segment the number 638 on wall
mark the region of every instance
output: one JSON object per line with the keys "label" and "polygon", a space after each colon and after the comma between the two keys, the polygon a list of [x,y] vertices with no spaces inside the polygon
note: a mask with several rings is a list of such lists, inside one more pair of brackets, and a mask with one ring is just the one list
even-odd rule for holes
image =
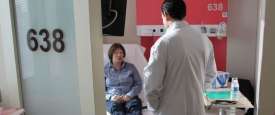
{"label": "number 638 on wall", "polygon": [[[36,29],[29,29],[27,33],[27,42],[28,46],[31,51],[37,51],[39,47],[42,51],[47,52],[51,50],[51,47],[53,47],[54,51],[58,52],[59,53],[63,52],[65,48],[65,44],[63,40],[64,34],[63,36],[63,31],[60,29],[54,29],[52,33],[53,43],[52,40],[48,39],[50,38],[50,34],[48,30],[46,29],[42,29],[39,31],[34,30]],[[38,37],[43,39],[42,40],[41,42],[38,41]]]}

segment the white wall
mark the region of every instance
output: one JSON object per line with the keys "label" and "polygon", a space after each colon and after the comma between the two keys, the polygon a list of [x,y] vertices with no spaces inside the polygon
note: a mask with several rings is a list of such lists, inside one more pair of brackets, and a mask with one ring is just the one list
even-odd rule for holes
{"label": "white wall", "polygon": [[274,53],[275,45],[275,38],[274,40],[275,34],[275,21],[274,23],[275,17],[275,12],[274,14],[275,6],[274,8],[275,1],[273,0],[266,0],[266,9],[265,20],[266,18],[265,26],[263,48],[263,57],[261,75],[260,88],[259,111],[259,115],[275,115],[275,107],[274,109],[275,101],[275,94],[274,89],[275,79],[274,75],[275,59],[275,51]]}
{"label": "white wall", "polygon": [[227,57],[227,71],[228,71],[239,76],[237,77],[244,78],[250,80],[254,87],[256,83],[255,78],[257,51],[257,37],[258,15],[258,9],[259,3],[258,5],[259,0],[228,0],[229,4],[229,13],[228,26]]}
{"label": "white wall", "polygon": [[139,44],[140,42],[140,38],[141,37],[137,36],[136,31],[136,0],[127,0],[127,5],[125,26],[124,36],[120,37],[116,36],[105,36],[103,42],[106,43],[112,43],[116,42],[125,43],[134,43]]}

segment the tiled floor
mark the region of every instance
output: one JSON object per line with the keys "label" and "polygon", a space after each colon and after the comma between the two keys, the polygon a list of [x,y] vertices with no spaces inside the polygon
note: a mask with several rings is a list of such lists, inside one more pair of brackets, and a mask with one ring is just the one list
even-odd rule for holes
{"label": "tiled floor", "polygon": [[[207,110],[206,115],[218,115],[219,113],[217,112],[219,112],[217,108],[214,108],[210,110]],[[237,109],[236,111],[236,115],[243,115],[246,113],[242,110]],[[153,115],[150,111],[146,110],[144,110],[143,113],[143,115]],[[226,113],[225,115],[227,115]]]}
{"label": "tiled floor", "polygon": [[[207,110],[206,115],[218,115],[219,113],[218,109],[217,108],[213,108],[209,110]],[[236,115],[243,115],[246,113],[242,110],[237,109],[236,111]],[[151,112],[146,109],[144,110],[143,111],[143,115],[153,115]],[[111,114],[106,114],[109,115]],[[227,115],[229,114],[224,114]]]}

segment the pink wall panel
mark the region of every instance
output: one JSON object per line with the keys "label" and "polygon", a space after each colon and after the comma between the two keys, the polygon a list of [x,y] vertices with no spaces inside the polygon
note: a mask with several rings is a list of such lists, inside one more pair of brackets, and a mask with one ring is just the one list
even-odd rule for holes
{"label": "pink wall panel", "polygon": [[158,25],[162,24],[160,9],[160,8],[162,1],[163,0],[136,0],[137,3],[135,4],[137,5],[136,8],[137,14],[136,12],[137,21],[137,25]]}
{"label": "pink wall panel", "polygon": [[[227,21],[227,17],[223,17],[221,13],[227,12],[227,0],[185,0],[187,5],[187,15],[186,20],[191,24],[218,24],[222,21],[226,22]],[[138,0],[136,1],[137,9],[137,25],[162,25],[161,15],[160,10],[160,6],[163,0]],[[215,54],[218,70],[222,70],[225,71],[226,69],[226,43],[227,43],[226,37],[220,40],[214,37],[210,39],[214,46]],[[150,50],[151,47],[154,43],[159,37],[141,37],[141,45],[145,47],[146,49],[145,54],[144,54],[147,59],[149,58]],[[222,8],[222,10],[210,11],[208,11],[209,4],[213,4],[217,6],[216,8]]]}
{"label": "pink wall panel", "polygon": [[224,38],[220,40],[215,38],[210,38],[211,42],[213,43],[215,56],[217,67],[218,70],[222,71],[226,71],[226,59],[227,49],[226,51],[227,45],[227,40],[228,39]]}
{"label": "pink wall panel", "polygon": [[[226,21],[227,19],[227,17],[223,17],[222,14],[223,12],[227,12],[228,10],[228,5],[227,0],[184,0],[186,1],[187,9],[187,15],[186,20],[191,24],[217,24],[222,21]],[[217,8],[216,11],[208,11],[208,6],[210,6],[213,8]]]}

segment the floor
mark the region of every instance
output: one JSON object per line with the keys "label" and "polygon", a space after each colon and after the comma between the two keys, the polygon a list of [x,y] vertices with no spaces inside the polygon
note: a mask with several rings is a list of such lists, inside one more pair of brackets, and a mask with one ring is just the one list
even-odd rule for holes
{"label": "floor", "polygon": [[[206,115],[218,115],[219,113],[218,109],[216,108],[212,108],[211,110],[207,110]],[[236,114],[234,115],[243,115],[246,113],[242,110],[237,109],[236,112]],[[153,115],[151,112],[146,109],[147,110],[143,110],[143,115]],[[111,115],[109,114],[107,113],[107,115]],[[224,114],[227,115],[229,114]]]}

